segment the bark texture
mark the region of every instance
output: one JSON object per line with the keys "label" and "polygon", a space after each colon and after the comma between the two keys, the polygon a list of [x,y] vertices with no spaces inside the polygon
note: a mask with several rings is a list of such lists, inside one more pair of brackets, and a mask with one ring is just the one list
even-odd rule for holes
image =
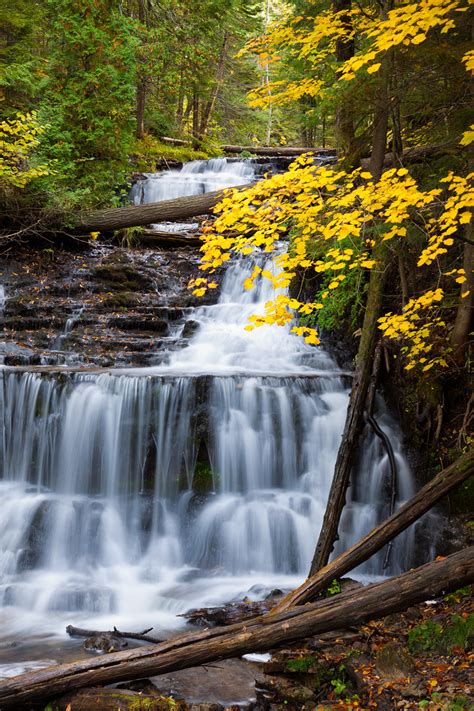
{"label": "bark texture", "polygon": [[[209,213],[212,209],[224,196],[224,190],[219,190],[198,195],[179,198],[141,205],[107,209],[101,210],[82,216],[76,224],[76,229],[83,232],[103,231],[105,232],[135,226],[144,226],[154,223],[170,220],[178,220],[203,214]],[[245,185],[238,188],[249,187]]]}
{"label": "bark texture", "polygon": [[247,653],[263,651],[320,633],[344,628],[396,612],[443,592],[459,588],[474,581],[474,549],[470,548],[443,559],[432,562],[389,580],[352,591],[303,607],[296,607],[276,616],[267,616],[231,626],[187,634],[160,644],[107,655],[103,657],[60,665],[0,681],[0,705],[1,709],[22,708],[28,702],[51,699],[61,694],[89,686],[107,684],[165,673]]}

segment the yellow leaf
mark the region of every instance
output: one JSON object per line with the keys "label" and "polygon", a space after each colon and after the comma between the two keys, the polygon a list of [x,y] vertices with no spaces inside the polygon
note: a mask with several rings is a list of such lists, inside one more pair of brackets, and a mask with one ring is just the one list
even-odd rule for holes
{"label": "yellow leaf", "polygon": [[376,73],[379,69],[381,65],[381,63],[377,63],[368,67],[367,72],[367,73],[372,74]]}

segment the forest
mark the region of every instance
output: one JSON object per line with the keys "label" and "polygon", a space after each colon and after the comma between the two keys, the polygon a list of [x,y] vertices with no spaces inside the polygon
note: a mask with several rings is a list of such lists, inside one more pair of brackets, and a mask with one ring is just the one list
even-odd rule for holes
{"label": "forest", "polygon": [[470,675],[473,634],[474,393],[472,380],[474,279],[473,101],[474,31],[471,0],[5,0],[0,12],[0,709],[175,709],[199,711],[303,709],[473,709]]}

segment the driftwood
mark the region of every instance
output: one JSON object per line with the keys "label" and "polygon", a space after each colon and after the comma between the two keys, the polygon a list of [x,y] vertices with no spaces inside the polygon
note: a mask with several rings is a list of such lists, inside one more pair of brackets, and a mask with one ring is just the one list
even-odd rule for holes
{"label": "driftwood", "polygon": [[228,627],[221,627],[196,633],[189,633],[162,643],[52,667],[20,675],[0,682],[0,707],[18,709],[33,701],[46,700],[62,694],[93,685],[101,685],[166,673],[252,652],[261,652],[324,632],[342,629],[399,611],[443,592],[448,592],[474,582],[474,546],[440,560],[435,561],[383,582],[343,593],[328,599],[302,607],[295,607],[278,615],[268,615]]}
{"label": "driftwood", "polygon": [[219,607],[202,608],[198,608],[181,615],[184,618],[190,623],[200,626],[214,626],[229,625],[259,616],[267,613],[276,606],[277,602],[283,595],[282,591],[278,591],[279,594],[270,596],[266,599],[258,601],[249,601],[245,600],[237,602],[228,603]]}
{"label": "driftwood", "polygon": [[[218,190],[198,195],[190,196],[141,205],[106,209],[83,215],[76,223],[76,230],[83,232],[105,232],[135,226],[145,226],[150,224],[183,219],[209,213],[224,196],[224,190]],[[241,185],[232,189],[243,189],[249,185]]]}
{"label": "driftwood", "polygon": [[147,634],[154,628],[148,628],[140,633],[128,632],[123,632],[114,627],[112,631],[105,631],[89,630],[76,627],[72,625],[68,625],[66,628],[66,632],[73,637],[83,637],[87,638],[104,635],[105,636],[127,639],[131,639],[148,642],[156,644],[160,643],[162,640]]}
{"label": "driftwood", "polygon": [[334,580],[344,575],[368,559],[385,545],[402,532],[423,515],[448,493],[474,473],[474,450],[472,450],[442,471],[420,490],[396,512],[350,548],[341,554],[334,560],[305,581],[300,587],[290,593],[271,611],[270,615],[277,614],[295,605],[300,605],[312,600]]}

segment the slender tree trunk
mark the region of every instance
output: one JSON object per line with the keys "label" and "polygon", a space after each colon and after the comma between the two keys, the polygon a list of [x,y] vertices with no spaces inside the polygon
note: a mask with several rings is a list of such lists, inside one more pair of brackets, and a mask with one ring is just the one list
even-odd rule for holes
{"label": "slender tree trunk", "polygon": [[182,128],[183,121],[184,115],[184,100],[185,96],[184,87],[184,72],[183,67],[181,67],[180,74],[179,87],[177,104],[176,115],[176,124],[179,132]]}
{"label": "slender tree trunk", "polygon": [[[143,66],[144,62],[144,59],[141,55],[139,59],[141,65],[138,69],[137,74],[136,103],[136,132],[138,138],[143,138],[145,134],[145,113],[148,82]],[[138,21],[144,26],[148,27],[146,7],[145,4],[146,0],[138,0]]]}
{"label": "slender tree trunk", "polygon": [[200,137],[204,136],[207,130],[210,118],[212,114],[218,95],[224,80],[225,72],[225,63],[227,58],[229,41],[229,33],[225,31],[218,62],[215,80],[215,85],[213,89],[211,97],[206,103],[202,112],[199,131]]}
{"label": "slender tree trunk", "polygon": [[[271,141],[273,114],[273,108],[271,102],[270,102],[268,107],[267,114],[266,145],[269,146]],[[270,68],[268,58],[265,63],[264,74],[264,84],[267,88],[267,94],[269,98],[271,97],[270,80]],[[265,18],[264,31],[267,32],[270,22],[270,0],[265,0]]]}
{"label": "slender tree trunk", "polygon": [[[466,275],[466,280],[461,286],[459,300],[453,330],[451,336],[451,346],[453,350],[453,356],[456,362],[461,366],[464,362],[465,354],[472,323],[474,300],[474,245],[470,243],[466,243],[464,247],[463,267]],[[472,221],[466,228],[467,238],[472,242],[474,235],[474,231]]]}
{"label": "slender tree trunk", "polygon": [[[352,104],[347,97],[341,97],[337,107],[335,119],[335,130],[338,148],[342,154],[342,161],[345,168],[349,170],[355,168],[359,163],[360,157],[356,141],[353,117],[354,113]],[[354,40],[352,36],[353,26],[350,14],[352,6],[352,0],[333,0],[332,8],[334,13],[340,13],[340,19],[345,31],[345,35],[340,36],[336,41],[335,53],[337,62],[341,65],[354,56]]]}
{"label": "slender tree trunk", "polygon": [[[389,251],[383,242],[375,248],[373,255],[376,261],[370,275],[366,307],[361,338],[357,355],[355,374],[350,395],[348,410],[341,444],[339,448],[332,482],[322,526],[309,574],[313,575],[327,564],[335,543],[338,538],[338,530],[353,467],[361,432],[364,424],[363,417],[371,376],[373,358],[378,339],[378,320],[382,306],[385,283],[389,265]],[[369,168],[375,181],[379,180],[383,170],[388,127],[389,105],[387,70],[383,66],[381,86],[374,117],[372,151]]]}
{"label": "slender tree trunk", "polygon": [[193,89],[192,104],[192,129],[193,143],[195,149],[199,146],[199,114],[200,104],[199,97],[197,92],[197,88],[195,85]]}
{"label": "slender tree trunk", "polygon": [[341,444],[339,448],[334,473],[322,526],[309,574],[313,575],[327,564],[337,538],[340,519],[345,503],[347,490],[349,483],[359,439],[363,425],[363,417],[372,369],[372,361],[377,343],[378,333],[377,322],[381,309],[387,270],[385,245],[382,245],[374,255],[377,259],[377,265],[373,267],[370,275],[368,295],[360,343],[358,351],[355,371],[343,435]]}
{"label": "slender tree trunk", "polygon": [[390,111],[387,79],[386,74],[387,70],[382,61],[382,66],[379,71],[383,73],[381,82],[378,90],[379,92],[375,109],[373,129],[372,151],[369,163],[369,169],[373,176],[374,180],[379,180],[383,171],[386,148],[388,128],[388,123]]}

